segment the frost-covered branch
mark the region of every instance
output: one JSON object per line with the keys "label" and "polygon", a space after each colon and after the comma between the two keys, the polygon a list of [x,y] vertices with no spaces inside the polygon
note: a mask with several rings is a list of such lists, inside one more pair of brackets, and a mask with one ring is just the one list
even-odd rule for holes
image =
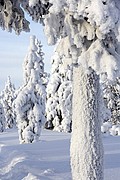
{"label": "frost-covered branch", "polygon": [[21,8],[20,1],[18,0],[3,0],[2,2],[1,0],[0,7],[0,25],[3,30],[6,30],[10,32],[11,32],[13,28],[14,30],[17,33],[15,34],[20,34],[21,31],[29,31],[29,22],[26,20],[23,9]]}

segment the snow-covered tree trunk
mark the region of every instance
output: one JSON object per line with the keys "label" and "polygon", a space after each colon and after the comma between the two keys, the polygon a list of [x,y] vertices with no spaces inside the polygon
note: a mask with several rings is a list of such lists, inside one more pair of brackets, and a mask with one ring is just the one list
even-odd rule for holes
{"label": "snow-covered tree trunk", "polygon": [[73,101],[72,106],[73,110],[72,119],[72,130],[71,147],[70,152],[71,150],[71,164],[73,180],[103,180],[103,148],[101,138],[101,133],[100,129],[101,125],[100,110],[100,100],[99,102],[100,95],[99,78],[91,68],[89,68],[87,72],[82,66],[78,66],[80,67],[75,67],[73,71]]}

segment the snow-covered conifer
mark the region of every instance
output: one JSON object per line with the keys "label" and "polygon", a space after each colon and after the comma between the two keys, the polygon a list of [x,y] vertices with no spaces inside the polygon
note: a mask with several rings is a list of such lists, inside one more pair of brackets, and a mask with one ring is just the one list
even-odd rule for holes
{"label": "snow-covered conifer", "polygon": [[45,102],[46,98],[45,85],[43,84],[42,73],[44,69],[44,63],[42,63],[43,58],[40,56],[38,56],[38,47],[35,42],[39,43],[38,42],[35,36],[31,36],[30,39],[30,47],[27,56],[26,55],[24,66],[25,64],[24,71],[25,83],[24,85],[19,92],[15,103],[16,108],[17,120],[19,135],[20,144],[21,143],[31,143],[39,140],[42,125],[44,124],[45,120]]}
{"label": "snow-covered conifer", "polygon": [[47,98],[46,109],[47,117],[46,128],[53,129],[57,131],[71,132],[71,112],[72,106],[71,108],[72,90],[72,84],[71,80],[72,76],[72,69],[71,60],[70,62],[65,59],[64,56],[65,55],[59,55],[59,51],[58,53],[57,49],[53,57],[52,58],[52,69],[50,79],[47,88]]}
{"label": "snow-covered conifer", "polygon": [[17,34],[20,34],[21,31],[29,31],[29,21],[26,20],[23,9],[21,7],[21,1],[19,0],[1,0],[0,3],[0,25],[3,30],[6,30],[10,32],[11,32],[13,28]]}
{"label": "snow-covered conifer", "polygon": [[[119,49],[120,45],[119,41],[120,37],[120,33],[119,29],[120,23],[120,12],[119,8],[120,8],[118,1],[114,1],[110,0],[106,1],[92,0],[94,1],[88,0],[89,1],[77,0],[69,0],[63,1],[55,0],[50,0],[51,6],[49,9],[49,13],[45,16],[44,22],[45,26],[45,33],[48,38],[48,44],[55,44],[59,38],[60,39],[66,38],[66,47],[64,50],[66,59],[68,54],[71,56],[74,64],[79,64],[83,66],[85,72],[88,72],[89,67],[91,67],[99,74],[107,72],[108,79],[113,80],[115,76],[119,76],[120,72],[119,70],[120,64],[120,60],[119,62],[120,56]],[[94,165],[89,164],[89,161],[84,162],[84,169],[81,171],[79,171],[79,176],[75,177],[75,174],[77,174],[77,168],[79,169],[81,165],[80,157],[82,157],[78,155],[78,161],[73,162],[74,167],[72,167],[73,177],[74,179],[85,179],[83,180],[97,179],[102,180],[103,178],[102,171],[102,167],[100,166],[102,159],[98,158],[99,162],[95,165],[93,170],[94,171],[90,170],[89,178],[85,173],[83,178],[82,171],[84,172],[86,168]],[[96,149],[99,153],[101,147],[97,148],[99,142],[96,137],[100,135],[100,127],[97,127],[98,131],[94,131],[93,138],[94,144],[96,144]],[[78,153],[79,155],[79,146],[75,143],[74,151],[75,153],[75,148],[78,148]],[[93,114],[95,110],[94,107],[90,107]],[[88,138],[85,145],[91,143]],[[72,162],[74,157],[72,152],[71,156]],[[72,123],[75,124],[75,119],[72,119]],[[87,130],[86,127],[83,132],[85,134]],[[72,133],[74,137],[74,142],[76,139],[74,133]],[[87,123],[87,119],[83,120]],[[73,132],[75,126],[73,124]],[[74,78],[74,81],[77,81],[77,79]],[[81,134],[80,130],[78,133]],[[80,108],[77,106],[78,110]],[[88,113],[84,111],[83,113]],[[96,124],[99,126],[101,124]],[[96,175],[93,173],[96,172]],[[89,118],[91,119],[91,115]],[[92,120],[91,125],[92,127]],[[67,47],[70,46],[70,48]],[[91,134],[88,135],[91,136]]]}
{"label": "snow-covered conifer", "polygon": [[5,116],[3,107],[1,103],[0,104],[0,132],[3,132],[5,129],[5,123],[6,125],[5,120]]}
{"label": "snow-covered conifer", "polygon": [[15,93],[15,89],[14,84],[12,84],[10,76],[9,76],[5,85],[5,87],[3,91],[1,93],[1,101],[4,109],[6,124],[6,128],[13,128],[16,124],[16,116],[14,106],[14,101],[16,97]]}
{"label": "snow-covered conifer", "polygon": [[29,81],[31,77],[31,74],[33,70],[38,70],[39,68],[39,77],[41,80],[42,83],[46,88],[48,79],[47,77],[47,73],[44,70],[44,63],[43,61],[44,57],[43,59],[44,53],[42,51],[42,46],[40,41],[38,41],[38,40],[35,36],[31,36],[30,39],[30,44],[27,55],[26,56],[24,60],[23,67],[24,80],[24,84],[27,84]]}
{"label": "snow-covered conifer", "polygon": [[117,125],[120,124],[120,78],[115,78],[117,79],[113,82],[115,83],[111,83],[107,80],[105,84],[104,82],[104,87],[103,91],[104,95],[104,100],[107,107],[111,112],[111,116],[108,120],[113,124]]}
{"label": "snow-covered conifer", "polygon": [[43,23],[43,16],[49,12],[49,7],[51,6],[49,2],[49,0],[26,0],[28,1],[21,0],[21,4],[25,11],[31,16],[34,21],[41,22]]}

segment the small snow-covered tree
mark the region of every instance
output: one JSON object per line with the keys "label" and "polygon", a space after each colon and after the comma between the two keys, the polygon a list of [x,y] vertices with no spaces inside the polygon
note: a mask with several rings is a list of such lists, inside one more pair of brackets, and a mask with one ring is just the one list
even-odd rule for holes
{"label": "small snow-covered tree", "polygon": [[72,68],[71,61],[67,61],[64,57],[65,56],[58,54],[60,53],[56,51],[53,57],[52,58],[52,67],[50,79],[47,88],[47,100],[46,109],[47,117],[46,128],[51,129],[53,129],[57,131],[71,132],[71,118],[72,120],[71,112],[72,106],[71,108],[72,90]]}
{"label": "small snow-covered tree", "polygon": [[43,59],[41,56],[37,57],[37,52],[38,48],[36,44],[36,37],[31,35],[30,40],[30,47],[27,56],[27,61],[25,57],[25,64],[24,62],[25,68],[25,84],[21,89],[18,94],[15,104],[16,108],[17,120],[19,136],[20,143],[31,143],[39,140],[40,135],[41,131],[41,128],[45,121],[45,101],[46,97],[45,86],[44,86],[42,77],[41,72],[44,68],[42,67],[41,62]]}
{"label": "small snow-covered tree", "polygon": [[3,107],[1,103],[0,104],[0,132],[3,132],[5,129],[5,123],[6,125],[5,120],[5,116]]}
{"label": "small snow-covered tree", "polygon": [[9,75],[7,82],[6,82],[4,90],[1,93],[1,100],[4,110],[6,122],[6,128],[13,128],[16,124],[16,116],[14,106],[14,104],[13,104],[16,97],[15,93],[15,89],[14,84],[12,84],[10,76]]}

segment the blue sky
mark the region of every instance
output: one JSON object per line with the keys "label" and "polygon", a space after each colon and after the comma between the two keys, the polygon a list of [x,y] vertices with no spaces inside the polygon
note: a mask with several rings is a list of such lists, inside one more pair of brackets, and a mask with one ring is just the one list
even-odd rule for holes
{"label": "blue sky", "polygon": [[25,55],[26,55],[29,44],[29,39],[30,35],[36,35],[36,36],[41,42],[43,46],[43,52],[45,53],[44,60],[45,66],[45,70],[48,72],[50,72],[50,58],[53,53],[53,49],[55,48],[47,45],[47,40],[45,36],[43,31],[43,27],[40,24],[33,22],[32,21],[30,26],[31,30],[30,33],[28,33],[22,32],[21,35],[17,36],[13,31],[13,33],[9,33],[0,29],[0,91],[4,88],[5,82],[6,81],[8,76],[10,76],[12,81],[15,85],[16,89],[17,88],[21,85],[23,81],[22,66],[24,59]]}

